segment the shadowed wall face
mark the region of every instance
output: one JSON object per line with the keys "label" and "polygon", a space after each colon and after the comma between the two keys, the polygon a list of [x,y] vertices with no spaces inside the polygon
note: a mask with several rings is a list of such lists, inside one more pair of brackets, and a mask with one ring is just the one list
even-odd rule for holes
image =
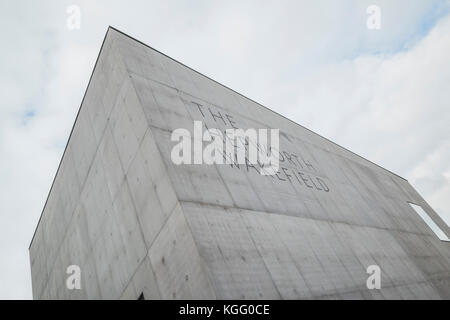
{"label": "shadowed wall face", "polygon": [[[207,298],[264,299],[332,298],[350,299],[429,298],[450,298],[450,248],[448,243],[441,242],[410,206],[408,202],[420,205],[447,236],[449,228],[410,185],[407,181],[221,85],[113,29],[109,29],[97,63],[30,249],[34,298],[95,299],[138,298],[142,292],[147,299]],[[232,128],[280,128],[280,171],[274,176],[261,176],[261,166],[246,164],[200,165],[175,165],[170,158],[174,143],[170,138],[173,130],[183,128],[192,131],[194,121],[202,121],[204,128],[217,128],[222,131]],[[77,264],[81,271],[81,290],[68,290],[66,268]],[[366,268],[375,264],[381,268],[381,289],[368,290]]]}

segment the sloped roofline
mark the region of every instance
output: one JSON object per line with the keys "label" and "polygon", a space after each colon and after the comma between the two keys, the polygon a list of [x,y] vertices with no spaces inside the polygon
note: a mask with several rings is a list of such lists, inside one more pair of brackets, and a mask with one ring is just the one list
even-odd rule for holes
{"label": "sloped roofline", "polygon": [[112,30],[121,34],[146,47],[151,49],[181,65],[193,71],[206,78],[252,102],[289,121],[299,126],[316,135],[342,149],[384,170],[393,175],[406,181],[409,181],[401,176],[381,166],[358,154],[344,147],[329,139],[298,123],[250,98],[215,80],[194,69],[175,59],[139,40],[112,26],[108,26],[108,28],[99,51],[97,58],[84,94],[68,139],[54,178],[48,194],[32,238],[28,249],[30,249],[34,239],[37,229],[39,226],[51,192],[57,176],[71,137],[82,106],[88,89],[98,62],[109,31]]}
{"label": "sloped roofline", "polygon": [[325,137],[302,125],[273,110],[250,98],[209,77],[196,70],[173,58],[137,39],[111,26],[109,26],[108,30],[111,29],[151,49],[183,66],[214,82],[227,89],[258,105],[287,120],[297,125],[318,136],[352,154],[396,176],[406,181],[407,179],[381,166],[358,154],[348,149]]}

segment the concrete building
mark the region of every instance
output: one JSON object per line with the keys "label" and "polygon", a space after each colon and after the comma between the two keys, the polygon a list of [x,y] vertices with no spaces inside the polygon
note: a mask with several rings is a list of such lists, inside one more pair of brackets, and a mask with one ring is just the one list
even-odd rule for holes
{"label": "concrete building", "polygon": [[[29,249],[34,299],[181,299],[292,299],[315,298],[359,299],[450,298],[450,243],[439,238],[409,203],[417,204],[439,228],[443,238],[450,235],[450,229],[406,180],[297,124],[118,31],[109,28],[54,181]],[[194,119],[214,128],[280,128],[280,172],[275,176],[260,175],[258,166],[236,165],[175,165],[171,160],[171,132],[177,128],[192,128]],[[69,265],[79,266],[81,271],[81,289],[68,290],[66,283]],[[369,289],[367,268],[373,265],[381,267],[381,289]]]}

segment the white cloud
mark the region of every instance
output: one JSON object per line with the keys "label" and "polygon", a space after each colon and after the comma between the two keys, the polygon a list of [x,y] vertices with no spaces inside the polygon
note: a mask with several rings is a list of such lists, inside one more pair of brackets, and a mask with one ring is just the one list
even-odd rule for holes
{"label": "white cloud", "polygon": [[285,109],[290,117],[358,153],[396,172],[409,179],[444,218],[450,223],[450,202],[446,199],[444,190],[449,190],[449,181],[445,174],[450,168],[450,113],[448,108],[450,77],[450,64],[447,56],[450,51],[450,15],[443,19],[420,41],[408,50],[389,55],[363,55],[351,60],[325,65],[318,69],[315,74],[296,83],[299,89],[296,103]]}

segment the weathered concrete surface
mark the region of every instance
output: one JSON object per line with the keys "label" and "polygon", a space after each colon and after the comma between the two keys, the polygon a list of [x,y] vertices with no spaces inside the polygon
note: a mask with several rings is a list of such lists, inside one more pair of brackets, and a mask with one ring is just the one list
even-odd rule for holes
{"label": "weathered concrete surface", "polygon": [[[450,234],[449,228],[406,180],[364,159],[111,28],[107,34],[65,152],[30,247],[34,299],[136,299],[142,292],[146,299],[211,298],[264,299],[336,298],[341,299],[450,298],[450,243],[441,242],[407,203],[420,204],[446,234]],[[253,167],[221,165],[174,165],[170,158],[172,129],[193,127],[193,120],[201,120],[209,127],[224,129],[235,125],[241,128],[280,128],[281,169],[278,176],[262,176]],[[65,282],[68,265],[80,265],[82,274],[81,290],[67,290]],[[366,268],[373,263],[381,267],[381,290],[368,290]]]}

